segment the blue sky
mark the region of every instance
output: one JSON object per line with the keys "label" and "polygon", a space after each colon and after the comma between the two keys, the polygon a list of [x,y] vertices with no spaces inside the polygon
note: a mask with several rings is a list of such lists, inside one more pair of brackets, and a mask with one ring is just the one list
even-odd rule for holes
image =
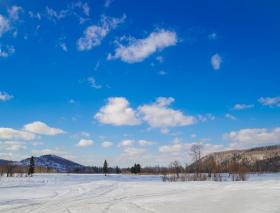
{"label": "blue sky", "polygon": [[106,158],[111,165],[128,166],[137,161],[145,165],[166,165],[173,160],[178,160],[184,163],[190,161],[189,150],[193,143],[202,143],[204,153],[229,149],[239,149],[280,143],[280,66],[279,62],[280,36],[279,15],[280,3],[276,1],[235,1],[230,3],[222,1],[137,1],[114,0],[78,1],[55,1],[5,0],[0,3],[0,158],[17,160],[33,155],[56,154],[87,165],[100,165]]}

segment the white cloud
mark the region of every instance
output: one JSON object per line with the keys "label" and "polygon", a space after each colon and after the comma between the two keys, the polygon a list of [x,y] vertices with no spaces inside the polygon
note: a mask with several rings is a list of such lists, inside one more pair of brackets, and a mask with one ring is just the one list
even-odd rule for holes
{"label": "white cloud", "polygon": [[233,108],[235,110],[240,110],[252,108],[254,107],[254,105],[248,104],[235,104]]}
{"label": "white cloud", "polygon": [[66,17],[67,15],[68,13],[69,15],[69,11],[68,9],[62,10],[61,10],[58,12],[51,8],[47,7],[46,6],[46,11],[47,15],[50,19],[55,21],[56,20],[60,20]]}
{"label": "white cloud", "polygon": [[224,139],[228,141],[230,144],[230,148],[246,148],[254,146],[258,146],[269,145],[277,143],[280,143],[280,129],[279,127],[270,130],[265,128],[259,129],[242,129],[238,131],[232,131],[224,135]]}
{"label": "white cloud", "polygon": [[20,141],[5,141],[4,143],[3,141],[4,148],[5,150],[10,151],[18,151],[24,149],[26,149],[25,143]]}
{"label": "white cloud", "polygon": [[26,131],[37,134],[42,135],[47,135],[52,136],[65,133],[62,129],[49,127],[48,125],[40,121],[36,121],[25,125],[23,129]]}
{"label": "white cloud", "polygon": [[107,141],[103,141],[105,142],[102,142],[101,146],[104,148],[108,148],[112,146],[113,144],[114,143]]}
{"label": "white cloud", "polygon": [[127,140],[123,140],[119,145],[119,147],[126,147],[131,146],[136,142],[134,140],[126,139]]}
{"label": "white cloud", "polygon": [[125,148],[124,151],[125,154],[129,156],[127,157],[138,157],[144,154],[146,150],[141,148],[129,147],[127,148]]}
{"label": "white cloud", "polygon": [[164,58],[161,56],[157,56],[156,59],[159,63],[163,63],[164,62]]}
{"label": "white cloud", "polygon": [[140,123],[139,119],[136,116],[136,115],[135,111],[131,108],[130,109],[129,103],[126,98],[122,97],[111,97],[113,98],[109,98],[107,104],[100,109],[98,113],[96,113],[95,118],[96,119],[100,122],[106,124],[110,124],[118,126],[125,125],[136,125]]}
{"label": "white cloud", "polygon": [[117,44],[119,45],[115,50],[115,51],[114,55],[109,54],[108,56],[108,60],[113,59],[120,59],[125,62],[128,63],[135,63],[140,62],[154,53],[170,46],[173,46],[177,44],[177,36],[175,32],[162,29],[153,32],[148,35],[148,37],[142,39],[138,39],[130,37],[131,38],[127,39],[129,41],[128,45]]}
{"label": "white cloud", "polygon": [[19,19],[19,13],[22,12],[23,12],[23,11],[22,7],[14,5],[15,6],[13,6],[10,8],[8,10],[9,17],[10,19],[15,21]]}
{"label": "white cloud", "polygon": [[15,53],[15,48],[14,46],[10,46],[2,47],[0,45],[0,58],[3,57],[1,58],[6,58]]}
{"label": "white cloud", "polygon": [[167,75],[167,72],[163,70],[161,70],[157,73],[162,76]]}
{"label": "white cloud", "polygon": [[59,42],[59,46],[64,52],[68,52],[68,48],[65,42],[61,42],[60,44]]}
{"label": "white cloud", "polygon": [[28,14],[30,18],[41,20],[41,18],[42,18],[40,13],[38,12],[29,11]]}
{"label": "white cloud", "polygon": [[158,98],[157,98],[156,102],[149,105],[148,104],[138,107],[139,113],[143,116],[143,120],[147,122],[151,127],[158,128],[164,128],[180,126],[185,126],[194,124],[196,121],[195,117],[183,114],[181,111],[172,109],[168,107],[174,100],[173,98],[168,98],[160,97]]}
{"label": "white cloud", "polygon": [[0,128],[0,139],[11,140],[34,140],[36,137],[36,135],[32,133],[24,131],[14,129],[10,128],[2,128],[4,127]]}
{"label": "white cloud", "polygon": [[215,120],[216,118],[213,114],[209,113],[205,115],[198,115],[198,119],[202,122],[211,121]]}
{"label": "white cloud", "polygon": [[214,70],[219,70],[223,61],[220,55],[218,54],[214,54],[211,58],[211,64]]}
{"label": "white cloud", "polygon": [[2,15],[0,13],[0,37],[1,39],[2,35],[8,31],[9,31],[10,27],[10,25],[9,20]]}
{"label": "white cloud", "polygon": [[81,147],[85,147],[90,146],[94,144],[94,141],[89,139],[81,139],[77,145],[76,143],[76,146]]}
{"label": "white cloud", "polygon": [[259,103],[260,103],[265,106],[276,107],[280,107],[280,96],[276,97],[262,97],[258,99]]}
{"label": "white cloud", "polygon": [[138,143],[140,146],[149,146],[153,144],[155,144],[151,141],[143,140],[139,140]]}
{"label": "white cloud", "polygon": [[[7,101],[12,99],[13,97],[13,96],[5,92],[1,92],[0,90],[0,101]],[[0,53],[1,55],[1,50]]]}
{"label": "white cloud", "polygon": [[123,23],[126,18],[126,17],[124,14],[122,18],[114,18],[106,16],[101,16],[101,20],[99,25],[92,25],[88,27],[84,30],[83,35],[82,37],[78,39],[77,44],[78,50],[81,51],[91,50],[93,48],[100,45],[102,41],[107,35],[110,31],[116,28],[119,24]]}
{"label": "white cloud", "polygon": [[191,160],[190,153],[191,147],[195,144],[199,144],[203,147],[202,148],[201,152],[203,156],[208,154],[214,152],[225,150],[225,147],[222,145],[218,144],[202,143],[201,141],[190,143],[184,143],[179,139],[177,138],[176,137],[170,145],[166,145],[159,147],[159,152],[162,153],[163,153],[177,157],[178,159],[182,159]]}
{"label": "white cloud", "polygon": [[237,120],[237,118],[231,114],[229,113],[228,113],[224,116],[228,119],[233,120]]}
{"label": "white cloud", "polygon": [[86,80],[89,82],[90,86],[96,89],[101,89],[102,87],[102,85],[97,84],[96,79],[94,77],[90,77]]}

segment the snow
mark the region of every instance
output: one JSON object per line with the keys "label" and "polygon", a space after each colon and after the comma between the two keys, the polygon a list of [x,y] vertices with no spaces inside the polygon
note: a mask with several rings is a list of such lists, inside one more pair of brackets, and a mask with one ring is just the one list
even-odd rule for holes
{"label": "snow", "polygon": [[208,181],[202,182],[162,182],[159,176],[146,176],[112,175],[105,177],[102,175],[94,175],[40,174],[31,178],[25,177],[0,178],[0,213],[95,213],[108,212],[121,213],[125,212],[134,213],[170,213],[184,213],[188,212],[193,213],[209,212],[222,213],[237,213],[280,212],[280,174],[251,175],[249,181],[243,182],[212,182]]}

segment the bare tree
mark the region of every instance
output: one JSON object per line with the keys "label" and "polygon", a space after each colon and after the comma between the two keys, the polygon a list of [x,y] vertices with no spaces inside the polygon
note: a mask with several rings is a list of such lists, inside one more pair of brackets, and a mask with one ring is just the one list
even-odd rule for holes
{"label": "bare tree", "polygon": [[201,161],[200,163],[202,152],[202,144],[197,143],[192,145],[190,150],[192,158],[194,163],[195,171],[196,175],[198,175],[200,171],[200,167]]}
{"label": "bare tree", "polygon": [[178,179],[179,177],[179,175],[182,169],[182,168],[179,162],[178,161],[174,161],[170,163],[170,165],[171,171],[175,173],[177,177]]}

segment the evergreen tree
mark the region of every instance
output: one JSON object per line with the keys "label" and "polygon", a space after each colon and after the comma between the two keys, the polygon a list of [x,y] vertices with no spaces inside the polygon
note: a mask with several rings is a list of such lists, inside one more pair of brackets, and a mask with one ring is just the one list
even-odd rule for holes
{"label": "evergreen tree", "polygon": [[132,166],[130,170],[132,174],[133,174],[137,173],[135,171],[135,166],[136,165]]}
{"label": "evergreen tree", "polygon": [[35,163],[34,164],[34,159],[33,155],[30,159],[30,162],[28,172],[28,176],[31,176],[31,178],[34,173]]}
{"label": "evergreen tree", "polygon": [[103,172],[106,177],[108,173],[108,164],[106,160],[104,162],[103,168]]}
{"label": "evergreen tree", "polygon": [[116,165],[116,169],[114,170],[116,170],[116,174],[120,174],[121,172],[120,168],[117,166]]}
{"label": "evergreen tree", "polygon": [[141,172],[141,165],[140,164],[136,164],[135,169],[135,173],[138,174]]}

